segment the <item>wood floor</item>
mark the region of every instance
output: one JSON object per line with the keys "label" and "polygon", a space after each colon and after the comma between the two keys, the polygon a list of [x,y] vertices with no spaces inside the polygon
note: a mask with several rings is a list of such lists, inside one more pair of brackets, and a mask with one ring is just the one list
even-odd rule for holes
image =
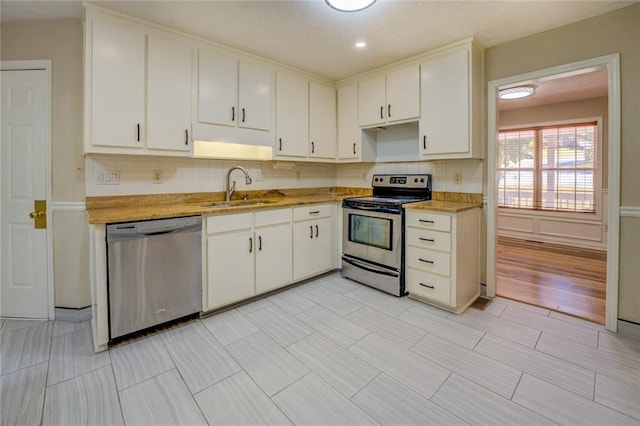
{"label": "wood floor", "polygon": [[605,322],[606,255],[604,251],[574,248],[565,246],[499,237],[497,249],[497,294],[503,297],[520,301],[558,311],[601,324]]}

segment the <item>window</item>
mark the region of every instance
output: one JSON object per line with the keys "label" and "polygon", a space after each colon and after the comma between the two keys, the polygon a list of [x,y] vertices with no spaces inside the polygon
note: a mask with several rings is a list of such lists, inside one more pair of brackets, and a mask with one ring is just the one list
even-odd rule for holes
{"label": "window", "polygon": [[589,122],[555,126],[545,126],[519,129],[501,130],[499,136],[498,171],[499,175],[498,192],[498,203],[499,207],[535,210],[594,213],[597,178],[597,122]]}

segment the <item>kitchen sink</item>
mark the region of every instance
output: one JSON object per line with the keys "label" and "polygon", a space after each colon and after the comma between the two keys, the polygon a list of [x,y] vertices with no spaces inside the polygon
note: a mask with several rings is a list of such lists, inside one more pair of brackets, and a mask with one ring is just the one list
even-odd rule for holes
{"label": "kitchen sink", "polygon": [[231,201],[223,201],[210,203],[201,205],[202,207],[211,208],[224,208],[237,207],[256,206],[274,203],[276,201],[254,200],[235,200]]}

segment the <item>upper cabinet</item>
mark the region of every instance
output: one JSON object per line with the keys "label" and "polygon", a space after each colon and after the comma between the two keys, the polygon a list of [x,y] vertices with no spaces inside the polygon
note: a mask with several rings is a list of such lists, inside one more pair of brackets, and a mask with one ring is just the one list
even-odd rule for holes
{"label": "upper cabinet", "polygon": [[483,158],[482,139],[482,53],[480,48],[472,42],[458,48],[435,55],[421,64],[421,98],[422,108],[419,126],[420,140],[419,138],[421,159]]}
{"label": "upper cabinet", "polygon": [[212,51],[200,50],[198,66],[198,122],[259,130],[270,131],[272,127],[273,89],[273,73],[269,68],[250,62],[240,61],[236,58]]}
{"label": "upper cabinet", "polygon": [[295,160],[335,161],[336,155],[336,93],[335,88],[314,82],[290,73],[278,73],[276,88],[276,137],[274,155],[276,159]]}
{"label": "upper cabinet", "polygon": [[183,155],[190,151],[192,54],[191,47],[168,34],[164,37],[155,33],[151,34],[140,27],[109,18],[88,13],[86,29],[85,110],[85,153],[109,153]]}
{"label": "upper cabinet", "polygon": [[337,120],[338,134],[338,142],[337,146],[338,156],[338,161],[343,162],[370,162],[375,161],[375,151],[370,144],[364,143],[358,121],[358,84],[354,83],[347,86],[341,87],[337,89],[337,106],[338,116]]}
{"label": "upper cabinet", "polygon": [[420,117],[420,76],[419,65],[415,64],[390,71],[385,74],[368,78],[358,82],[358,103],[359,125],[365,127],[391,123],[405,122]]}

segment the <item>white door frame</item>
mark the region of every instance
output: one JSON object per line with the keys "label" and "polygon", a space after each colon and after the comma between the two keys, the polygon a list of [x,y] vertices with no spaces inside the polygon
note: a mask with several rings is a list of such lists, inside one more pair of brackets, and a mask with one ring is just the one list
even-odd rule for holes
{"label": "white door frame", "polygon": [[496,163],[498,144],[498,88],[502,86],[603,65],[607,66],[608,72],[608,209],[606,295],[605,329],[613,332],[617,332],[619,269],[620,180],[620,63],[619,54],[617,53],[513,76],[488,82],[487,141],[487,268],[486,274],[487,296],[494,297],[496,293],[496,256],[497,234],[497,195]]}
{"label": "white door frame", "polygon": [[45,176],[47,177],[46,186],[46,192],[47,212],[46,210],[47,224],[46,233],[47,245],[46,249],[47,255],[47,286],[48,316],[50,320],[55,319],[53,265],[53,234],[52,229],[53,223],[51,203],[52,205],[52,184],[51,149],[52,143],[51,139],[52,101],[51,95],[52,89],[52,60],[24,60],[22,61],[0,61],[0,70],[42,70],[46,72],[45,106],[46,110],[45,129]]}

